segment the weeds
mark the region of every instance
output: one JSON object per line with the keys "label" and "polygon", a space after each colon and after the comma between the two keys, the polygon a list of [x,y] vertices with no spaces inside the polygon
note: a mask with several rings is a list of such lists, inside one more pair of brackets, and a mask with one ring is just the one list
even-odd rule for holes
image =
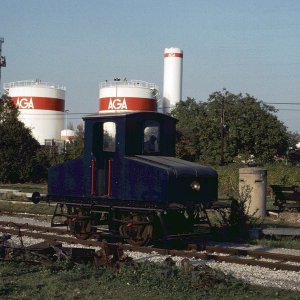
{"label": "weeds", "polygon": [[257,210],[253,212],[250,211],[251,201],[251,190],[249,186],[247,186],[242,189],[238,199],[231,199],[231,206],[229,211],[226,209],[222,209],[218,210],[217,222],[217,226],[220,228],[224,238],[229,241],[239,242],[243,242],[249,239],[249,229],[254,227],[254,225],[258,226],[259,220],[255,216]]}
{"label": "weeds", "polygon": [[285,238],[280,238],[279,240],[273,239],[263,239],[251,241],[252,244],[255,244],[260,245],[265,247],[274,248],[283,248],[300,250],[300,241],[299,239],[295,239],[292,237],[287,237]]}
{"label": "weeds", "polygon": [[37,205],[32,204],[31,202],[25,203],[15,203],[17,202],[11,203],[13,202],[0,201],[0,210],[3,211],[13,212],[18,213],[16,212],[28,213],[32,213],[49,214],[53,214],[54,208],[56,207],[50,205],[46,203],[41,203]]}
{"label": "weeds", "polygon": [[[156,264],[147,262],[130,266],[122,265],[118,273],[109,268],[96,268],[91,265],[63,266],[52,267],[40,266],[30,266],[26,265],[0,262],[0,299],[53,299],[57,298],[68,299],[184,299],[242,299],[249,298],[256,299],[260,298],[273,299],[277,295],[283,297],[287,292],[278,289],[261,287],[255,287],[229,276],[225,276],[221,271],[214,270],[204,265],[189,269],[163,264]],[[289,291],[289,299],[297,299],[298,293]]]}

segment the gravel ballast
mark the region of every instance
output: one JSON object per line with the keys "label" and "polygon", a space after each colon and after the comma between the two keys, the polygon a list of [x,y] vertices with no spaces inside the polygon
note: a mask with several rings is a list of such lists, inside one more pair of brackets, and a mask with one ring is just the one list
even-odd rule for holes
{"label": "gravel ballast", "polygon": [[[191,259],[190,263],[195,266],[206,263],[205,264],[212,268],[221,270],[225,274],[234,276],[235,278],[243,280],[251,284],[293,290],[300,291],[300,272],[277,270],[272,270],[265,268],[254,266],[249,266],[230,263],[210,261],[204,261],[197,259]],[[153,252],[149,254],[138,252],[127,251],[124,253],[131,257],[137,262],[148,261],[159,263],[163,263],[168,256],[164,256]],[[50,227],[50,223],[42,221],[35,220],[31,218],[23,218],[7,216],[0,216],[1,221],[20,223],[27,223],[33,225],[47,226]],[[300,255],[300,251],[288,249],[272,249],[272,252]],[[25,237],[22,238],[24,246],[28,246],[43,241],[23,236]],[[171,257],[176,263],[179,267],[183,257]],[[16,244],[20,243],[20,239],[17,237],[12,237],[12,241]],[[76,245],[67,245],[71,247]]]}

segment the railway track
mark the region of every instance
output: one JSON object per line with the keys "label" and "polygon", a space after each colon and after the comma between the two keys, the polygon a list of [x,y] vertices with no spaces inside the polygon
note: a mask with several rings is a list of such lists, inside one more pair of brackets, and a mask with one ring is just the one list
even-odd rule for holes
{"label": "railway track", "polygon": [[26,224],[7,222],[0,222],[0,232],[14,235],[27,236],[36,239],[42,239],[50,243],[60,242],[98,248],[106,247],[110,245],[113,247],[117,246],[124,251],[130,251],[148,253],[156,253],[161,255],[174,256],[191,259],[199,259],[205,261],[213,260],[219,262],[223,262],[244,265],[257,266],[277,270],[283,270],[300,272],[300,256],[258,251],[224,247],[218,246],[213,246],[192,244],[188,245],[188,248],[193,250],[181,250],[152,247],[142,247],[118,243],[108,243],[105,241],[95,239],[87,240],[81,240],[67,235],[70,233],[66,230],[58,228],[52,228]]}
{"label": "railway track", "polygon": [[52,216],[52,214],[42,213],[35,213],[29,212],[31,213],[25,212],[17,212],[2,210],[0,210],[0,214],[3,215],[12,216],[25,217],[34,218],[43,217],[47,217],[51,218]]}

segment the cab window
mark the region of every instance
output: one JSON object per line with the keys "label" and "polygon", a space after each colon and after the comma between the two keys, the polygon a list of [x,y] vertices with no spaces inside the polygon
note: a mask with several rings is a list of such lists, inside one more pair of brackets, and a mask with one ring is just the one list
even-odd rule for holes
{"label": "cab window", "polygon": [[144,144],[143,151],[145,154],[150,153],[156,153],[160,151],[159,142],[159,123],[155,121],[146,121],[144,124]]}
{"label": "cab window", "polygon": [[113,122],[107,122],[103,123],[103,151],[111,152],[115,152],[116,144],[116,124]]}

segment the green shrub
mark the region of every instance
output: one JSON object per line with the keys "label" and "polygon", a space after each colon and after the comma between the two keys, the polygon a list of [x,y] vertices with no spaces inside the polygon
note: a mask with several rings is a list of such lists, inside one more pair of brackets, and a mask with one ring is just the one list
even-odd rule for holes
{"label": "green shrub", "polygon": [[218,225],[221,230],[222,235],[222,239],[233,242],[243,242],[249,239],[249,230],[260,221],[260,220],[255,217],[256,211],[250,213],[251,197],[251,188],[248,186],[246,186],[239,195],[238,199],[231,199],[231,205],[230,209],[219,209],[216,213],[217,215]]}

